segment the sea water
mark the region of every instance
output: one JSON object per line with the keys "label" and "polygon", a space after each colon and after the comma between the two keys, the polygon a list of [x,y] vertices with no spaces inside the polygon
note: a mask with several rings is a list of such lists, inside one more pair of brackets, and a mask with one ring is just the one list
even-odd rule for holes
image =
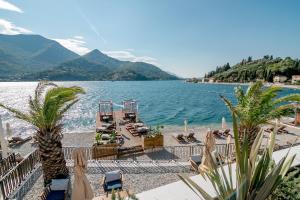
{"label": "sea water", "polygon": [[[210,126],[220,124],[224,116],[227,122],[231,122],[231,115],[224,103],[219,96],[223,95],[235,103],[234,92],[236,85],[214,84],[200,84],[186,83],[183,81],[102,81],[84,82],[80,81],[77,82],[57,82],[58,85],[67,86],[71,86],[75,85],[84,88],[87,94],[80,96],[80,101],[71,108],[64,118],[63,123],[65,128],[64,132],[83,132],[95,130],[95,116],[98,109],[99,100],[113,100],[115,110],[121,109],[122,101],[128,99],[136,99],[138,102],[139,118],[149,125],[154,126],[158,125],[173,126],[183,126],[186,119],[190,126]],[[30,95],[33,95],[37,82],[0,82],[0,103],[12,107],[16,108],[24,112],[28,111],[28,100]],[[10,123],[14,133],[29,134],[34,131],[29,125],[13,117],[13,115],[0,107],[0,112],[5,129],[5,123]],[[298,90],[288,89],[283,89],[281,95],[300,92]]]}

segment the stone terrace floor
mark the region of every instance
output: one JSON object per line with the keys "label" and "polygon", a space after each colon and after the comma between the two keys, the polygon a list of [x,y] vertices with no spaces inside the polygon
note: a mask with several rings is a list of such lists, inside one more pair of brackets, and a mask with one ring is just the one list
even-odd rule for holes
{"label": "stone terrace floor", "polygon": [[[188,162],[162,161],[155,162],[151,161],[116,161],[110,160],[108,161],[89,161],[88,166],[87,173],[87,177],[90,182],[95,195],[98,196],[104,194],[104,191],[100,183],[104,176],[104,173],[108,171],[121,170],[124,175],[124,184],[123,188],[131,191],[135,193],[139,193],[145,191],[171,183],[179,180],[178,174],[182,173],[189,176],[196,175],[190,170],[190,166]],[[23,199],[26,200],[38,199],[38,195],[40,195],[42,191],[43,187],[43,181],[41,176],[32,188]],[[68,165],[70,169],[71,179],[72,183],[74,178],[72,170],[73,165],[73,161],[67,161],[67,165]]]}

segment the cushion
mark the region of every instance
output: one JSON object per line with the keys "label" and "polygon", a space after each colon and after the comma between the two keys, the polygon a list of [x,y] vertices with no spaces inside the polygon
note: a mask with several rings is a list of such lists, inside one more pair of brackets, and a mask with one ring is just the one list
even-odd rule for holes
{"label": "cushion", "polygon": [[110,139],[110,135],[108,134],[102,134],[102,140],[109,140]]}
{"label": "cushion", "polygon": [[201,163],[201,159],[202,159],[200,154],[196,155],[192,155],[191,157],[191,161],[192,159],[195,163],[199,164],[197,163]]}
{"label": "cushion", "polygon": [[69,183],[69,179],[52,179],[52,184],[51,182],[50,189],[53,191],[68,190]]}
{"label": "cushion", "polygon": [[106,191],[114,189],[114,190],[116,189],[120,189],[122,188],[122,184],[121,180],[115,180],[117,181],[112,181],[105,184],[104,185],[104,190]]}
{"label": "cushion", "polygon": [[64,200],[65,198],[65,191],[50,191],[50,192],[47,196],[46,200]]}
{"label": "cushion", "polygon": [[105,175],[105,181],[106,183],[118,180],[121,180],[121,174],[119,170],[115,170],[117,171],[106,172]]}

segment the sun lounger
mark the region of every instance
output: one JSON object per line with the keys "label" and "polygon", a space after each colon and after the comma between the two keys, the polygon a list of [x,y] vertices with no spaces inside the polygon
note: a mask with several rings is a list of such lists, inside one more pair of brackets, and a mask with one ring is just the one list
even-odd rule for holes
{"label": "sun lounger", "polygon": [[12,137],[9,141],[8,139],[8,145],[9,147],[13,147],[24,143],[32,139],[32,137],[30,136],[16,136]]}
{"label": "sun lounger", "polygon": [[129,129],[128,131],[134,136],[139,136],[140,135],[139,132],[138,133],[136,129]]}
{"label": "sun lounger", "polygon": [[280,134],[286,134],[290,133],[286,130],[286,126],[282,126],[278,128],[277,133]]}
{"label": "sun lounger", "polygon": [[226,138],[229,136],[233,137],[232,136],[230,133],[230,129],[226,129],[225,131],[221,133],[223,137],[227,137]]}
{"label": "sun lounger", "polygon": [[[277,130],[277,134],[288,134],[289,133],[286,129],[285,130],[286,126],[280,126]],[[274,127],[269,128],[265,129],[265,133],[266,132],[270,133],[274,131]]]}
{"label": "sun lounger", "polygon": [[174,134],[173,137],[180,143],[185,143],[186,142],[184,138],[184,135],[182,134]]}
{"label": "sun lounger", "polygon": [[139,127],[136,129],[138,133],[145,133],[149,131],[149,128],[144,126],[143,127]]}
{"label": "sun lounger", "polygon": [[219,130],[215,130],[212,132],[214,136],[218,139],[224,139],[223,135],[221,134]]}
{"label": "sun lounger", "polygon": [[122,189],[123,185],[123,180],[124,182],[123,176],[121,172],[122,171],[117,170],[116,171],[106,172],[104,177],[102,181],[102,184],[105,192],[109,191],[114,190]]}
{"label": "sun lounger", "polygon": [[196,134],[192,132],[187,135],[186,136],[187,141],[191,142],[195,142],[196,140],[197,139],[193,136]]}

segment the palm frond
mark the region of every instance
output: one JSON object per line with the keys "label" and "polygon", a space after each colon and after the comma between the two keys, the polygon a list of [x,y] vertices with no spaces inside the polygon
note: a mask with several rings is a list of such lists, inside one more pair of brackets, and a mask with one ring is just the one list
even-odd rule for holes
{"label": "palm frond", "polygon": [[289,94],[289,95],[282,97],[279,98],[275,100],[274,99],[274,103],[275,105],[283,103],[289,103],[296,102],[300,102],[300,94]]}
{"label": "palm frond", "polygon": [[4,105],[0,103],[0,107],[1,107],[7,110],[13,114],[16,118],[23,120],[29,123],[32,123],[32,119],[29,115],[18,110]]}

